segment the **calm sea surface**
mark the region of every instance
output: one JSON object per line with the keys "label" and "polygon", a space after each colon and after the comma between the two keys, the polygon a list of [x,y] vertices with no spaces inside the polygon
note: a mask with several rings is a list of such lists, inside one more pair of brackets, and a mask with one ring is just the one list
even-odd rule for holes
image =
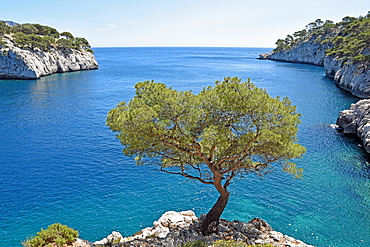
{"label": "calm sea surface", "polygon": [[355,141],[335,131],[329,124],[334,124],[340,110],[346,109],[358,99],[336,87],[331,79],[327,78],[322,67],[308,65],[259,60],[255,59],[259,53],[271,51],[268,49],[242,48],[96,48],[95,54],[100,66],[99,70],[57,74],[34,80],[0,80],[0,246],[21,246],[21,241],[52,224],[58,222],[65,224],[79,231],[80,237],[92,241],[100,240],[114,230],[130,236],[142,228],[149,226],[166,211],[194,210],[198,216],[202,213],[206,213],[217,199],[217,193],[213,187],[172,175],[162,173],[149,166],[137,167],[133,161],[122,154],[120,145],[114,134],[105,125],[106,113],[120,101],[127,101],[134,96],[134,84],[140,81],[153,80],[167,84],[176,89],[197,91],[227,76],[237,76],[245,80],[249,77],[258,87],[266,88],[271,96],[288,96],[302,115],[298,141],[307,148],[307,152],[302,159],[296,160],[297,164],[305,170],[303,179],[297,180],[279,170],[262,178],[251,175],[243,180],[235,180],[230,189],[232,194],[228,205],[222,217],[226,219],[248,221],[255,217],[263,218],[276,230],[317,246],[370,246],[370,169],[368,157]]}

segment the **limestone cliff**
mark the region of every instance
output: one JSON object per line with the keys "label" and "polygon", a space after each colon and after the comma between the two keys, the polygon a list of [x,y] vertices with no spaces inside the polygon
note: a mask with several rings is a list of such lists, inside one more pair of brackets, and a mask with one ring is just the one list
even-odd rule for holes
{"label": "limestone cliff", "polygon": [[[363,61],[361,62],[357,61],[353,61],[345,62],[338,57],[326,56],[324,59],[324,66],[326,71],[326,75],[333,78],[337,85],[342,88],[350,92],[354,95],[361,98],[369,98],[370,94],[370,62]],[[365,49],[362,53],[366,55],[370,55],[370,49]]]}
{"label": "limestone cliff", "polygon": [[38,48],[22,48],[13,43],[10,37],[4,38],[3,39],[6,43],[0,47],[0,78],[29,79],[35,79],[54,73],[83,70],[98,69],[98,64],[93,54],[85,50],[71,49],[66,48],[60,49],[53,48],[48,51],[43,51]]}
{"label": "limestone cliff", "polygon": [[[148,227],[142,230],[135,235],[130,237],[123,237],[120,233],[115,231],[102,240],[94,242],[94,244],[84,246],[113,246],[111,243],[118,243],[114,246],[128,246],[132,247],[136,246],[145,247],[166,247],[183,246],[199,241],[205,245],[212,246],[214,242],[222,240],[232,240],[240,242],[238,243],[230,243],[226,246],[231,246],[245,244],[256,246],[268,244],[274,246],[278,246],[283,247],[287,246],[302,247],[314,247],[301,241],[273,230],[271,226],[260,218],[255,218],[246,223],[239,221],[235,221],[231,222],[220,218],[220,223],[218,226],[218,234],[213,234],[206,236],[202,234],[199,228],[199,224],[201,220],[196,217],[194,212],[190,210],[179,212],[170,211],[163,214],[158,220],[153,222],[153,227]],[[195,244],[191,246],[204,246]]]}
{"label": "limestone cliff", "polygon": [[326,55],[325,51],[330,48],[330,44],[326,43],[327,44],[322,44],[316,41],[319,37],[318,35],[314,35],[300,42],[296,45],[291,48],[291,49],[276,51],[271,52],[268,56],[268,59],[289,62],[302,63],[306,63],[321,66],[323,66]]}

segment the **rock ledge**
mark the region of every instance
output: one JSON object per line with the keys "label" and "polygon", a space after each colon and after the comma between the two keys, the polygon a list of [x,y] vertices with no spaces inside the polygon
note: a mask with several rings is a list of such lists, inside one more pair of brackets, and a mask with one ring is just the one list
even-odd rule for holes
{"label": "rock ledge", "polygon": [[153,227],[146,228],[133,236],[124,238],[119,232],[113,232],[107,237],[100,241],[95,242],[90,246],[103,246],[109,244],[112,246],[127,246],[154,247],[158,246],[171,247],[176,247],[189,242],[201,241],[206,243],[211,247],[213,242],[220,240],[230,240],[241,241],[247,244],[253,245],[262,244],[270,244],[281,247],[313,247],[279,232],[274,231],[269,224],[259,218],[255,218],[247,223],[236,221],[231,222],[226,220],[221,219],[218,227],[219,233],[208,236],[203,236],[200,231],[199,226],[199,220],[192,211],[188,211],[178,212],[170,211],[163,214],[158,220],[153,222]]}

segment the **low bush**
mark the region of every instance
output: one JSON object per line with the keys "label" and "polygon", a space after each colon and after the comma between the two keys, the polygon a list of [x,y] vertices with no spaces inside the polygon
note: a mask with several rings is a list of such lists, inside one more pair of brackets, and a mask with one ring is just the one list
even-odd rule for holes
{"label": "low bush", "polygon": [[38,235],[24,242],[23,245],[26,247],[35,247],[54,246],[61,247],[67,244],[67,245],[71,245],[75,240],[78,236],[78,232],[73,229],[59,223],[56,223],[51,225],[46,229],[40,229],[42,230],[36,234]]}
{"label": "low bush", "polygon": [[185,244],[181,245],[181,247],[208,247],[208,244],[205,243],[199,240],[194,242],[189,242]]}

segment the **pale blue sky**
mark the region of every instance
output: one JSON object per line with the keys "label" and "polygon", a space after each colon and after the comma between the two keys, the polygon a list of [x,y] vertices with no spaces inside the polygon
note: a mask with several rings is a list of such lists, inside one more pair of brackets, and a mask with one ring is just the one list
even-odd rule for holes
{"label": "pale blue sky", "polygon": [[85,37],[93,47],[158,46],[197,46],[242,47],[274,47],[276,40],[294,32],[303,29],[305,25],[317,19],[339,21],[346,16],[356,17],[367,14],[370,9],[370,0],[283,0],[279,1],[271,0],[103,0],[10,0],[2,2],[0,20],[10,20],[21,23],[38,23],[56,28],[59,32],[68,31],[79,37]]}

